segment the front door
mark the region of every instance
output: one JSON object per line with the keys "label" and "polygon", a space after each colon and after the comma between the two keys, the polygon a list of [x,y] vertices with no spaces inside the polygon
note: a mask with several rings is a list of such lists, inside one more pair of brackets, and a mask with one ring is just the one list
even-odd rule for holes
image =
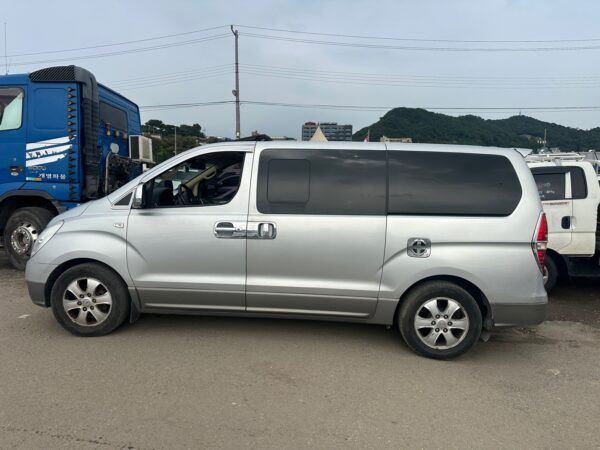
{"label": "front door", "polygon": [[268,314],[295,314],[325,317],[366,318],[375,312],[379,289],[383,259],[386,222],[385,210],[386,184],[386,158],[384,144],[369,144],[370,150],[353,150],[351,144],[345,147],[323,150],[282,148],[268,148],[256,151],[253,171],[257,181],[252,184],[248,227],[247,311]]}
{"label": "front door", "polygon": [[140,209],[132,209],[129,215],[127,233],[127,258],[129,271],[136,287],[144,310],[205,310],[228,311],[245,309],[246,247],[245,233],[248,207],[248,193],[252,163],[252,154],[236,151],[222,151],[201,153],[177,163],[144,184],[144,206]]}
{"label": "front door", "polygon": [[5,192],[9,190],[17,189],[22,185],[25,180],[25,153],[26,131],[24,116],[24,109],[25,89],[17,86],[0,86],[0,196]]}

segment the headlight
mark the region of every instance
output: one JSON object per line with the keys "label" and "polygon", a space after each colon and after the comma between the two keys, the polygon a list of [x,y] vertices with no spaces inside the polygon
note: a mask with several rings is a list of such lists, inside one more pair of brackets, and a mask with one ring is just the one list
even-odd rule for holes
{"label": "headlight", "polygon": [[38,237],[34,243],[32,250],[31,255],[32,256],[40,250],[59,230],[63,225],[64,221],[60,221],[46,228],[40,233]]}

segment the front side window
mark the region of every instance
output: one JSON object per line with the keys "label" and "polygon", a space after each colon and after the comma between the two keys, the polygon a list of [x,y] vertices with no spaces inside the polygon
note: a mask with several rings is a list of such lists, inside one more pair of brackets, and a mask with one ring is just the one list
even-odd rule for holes
{"label": "front side window", "polygon": [[565,173],[534,173],[534,178],[536,182],[541,202],[542,201],[561,200],[565,200]]}
{"label": "front side window", "polygon": [[23,103],[24,93],[22,89],[9,87],[0,87],[0,131],[6,131],[18,129],[20,128],[22,123]]}
{"label": "front side window", "polygon": [[222,205],[229,203],[235,196],[239,188],[245,154],[241,152],[216,152],[192,158],[164,172],[145,185],[146,208],[183,207],[192,207]]}
{"label": "front side window", "polygon": [[257,186],[257,209],[262,214],[308,214],[331,215],[385,215],[386,167],[386,151],[269,149],[263,151],[260,156]]}

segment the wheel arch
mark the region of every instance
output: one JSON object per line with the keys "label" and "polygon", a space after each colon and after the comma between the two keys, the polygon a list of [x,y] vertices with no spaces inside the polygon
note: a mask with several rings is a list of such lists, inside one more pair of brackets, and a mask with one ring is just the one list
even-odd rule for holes
{"label": "wheel arch", "polygon": [[21,190],[0,196],[0,231],[4,230],[6,224],[12,213],[18,209],[26,207],[39,207],[49,210],[53,215],[57,215],[61,212],[60,204],[49,195],[49,194],[42,191],[28,190]]}
{"label": "wheel arch", "polygon": [[119,278],[127,289],[129,293],[131,303],[134,308],[138,308],[137,300],[137,296],[133,295],[123,276],[107,264],[96,259],[90,258],[76,258],[64,262],[59,265],[51,272],[46,281],[44,288],[44,300],[47,307],[50,307],[50,301],[51,291],[57,279],[67,270],[78,265],[89,263],[98,264],[109,270]]}
{"label": "wheel arch", "polygon": [[551,258],[555,263],[557,267],[559,274],[558,272],[559,279],[565,279],[569,277],[568,265],[565,259],[561,254],[556,251],[552,249],[548,248],[546,252],[546,258]]}
{"label": "wheel arch", "polygon": [[396,306],[394,313],[394,325],[397,325],[397,320],[398,312],[404,300],[409,294],[413,290],[425,283],[433,281],[444,281],[453,283],[465,289],[473,297],[479,306],[482,316],[483,329],[490,331],[493,327],[493,321],[492,310],[489,301],[483,292],[473,283],[461,277],[450,275],[436,275],[434,276],[426,277],[416,282],[403,292]]}

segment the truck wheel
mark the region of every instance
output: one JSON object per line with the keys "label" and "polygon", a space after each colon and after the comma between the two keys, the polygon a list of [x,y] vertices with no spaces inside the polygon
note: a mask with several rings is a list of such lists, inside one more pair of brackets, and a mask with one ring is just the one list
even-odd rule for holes
{"label": "truck wheel", "polygon": [[450,359],[463,354],[476,344],[480,336],[482,328],[482,316],[480,308],[474,298],[465,290],[454,283],[442,281],[432,281],[423,284],[412,290],[402,302],[397,319],[399,329],[407,345],[416,352],[424,356],[436,359]]}
{"label": "truck wheel", "polygon": [[54,284],[51,291],[51,305],[55,318],[65,329],[78,336],[101,336],[110,333],[122,324],[128,316],[130,304],[130,298],[126,285],[118,275],[110,269],[102,265],[94,263],[85,263],[72,267],[61,274]]}
{"label": "truck wheel", "polygon": [[24,270],[27,262],[30,257],[33,245],[38,236],[48,223],[55,216],[51,211],[41,207],[25,207],[16,210],[9,218],[4,229],[3,238],[5,247],[9,262],[13,267],[19,270]]}
{"label": "truck wheel", "polygon": [[547,293],[550,293],[555,286],[557,282],[559,275],[558,269],[556,264],[552,257],[546,255],[544,261],[543,274],[544,286]]}

